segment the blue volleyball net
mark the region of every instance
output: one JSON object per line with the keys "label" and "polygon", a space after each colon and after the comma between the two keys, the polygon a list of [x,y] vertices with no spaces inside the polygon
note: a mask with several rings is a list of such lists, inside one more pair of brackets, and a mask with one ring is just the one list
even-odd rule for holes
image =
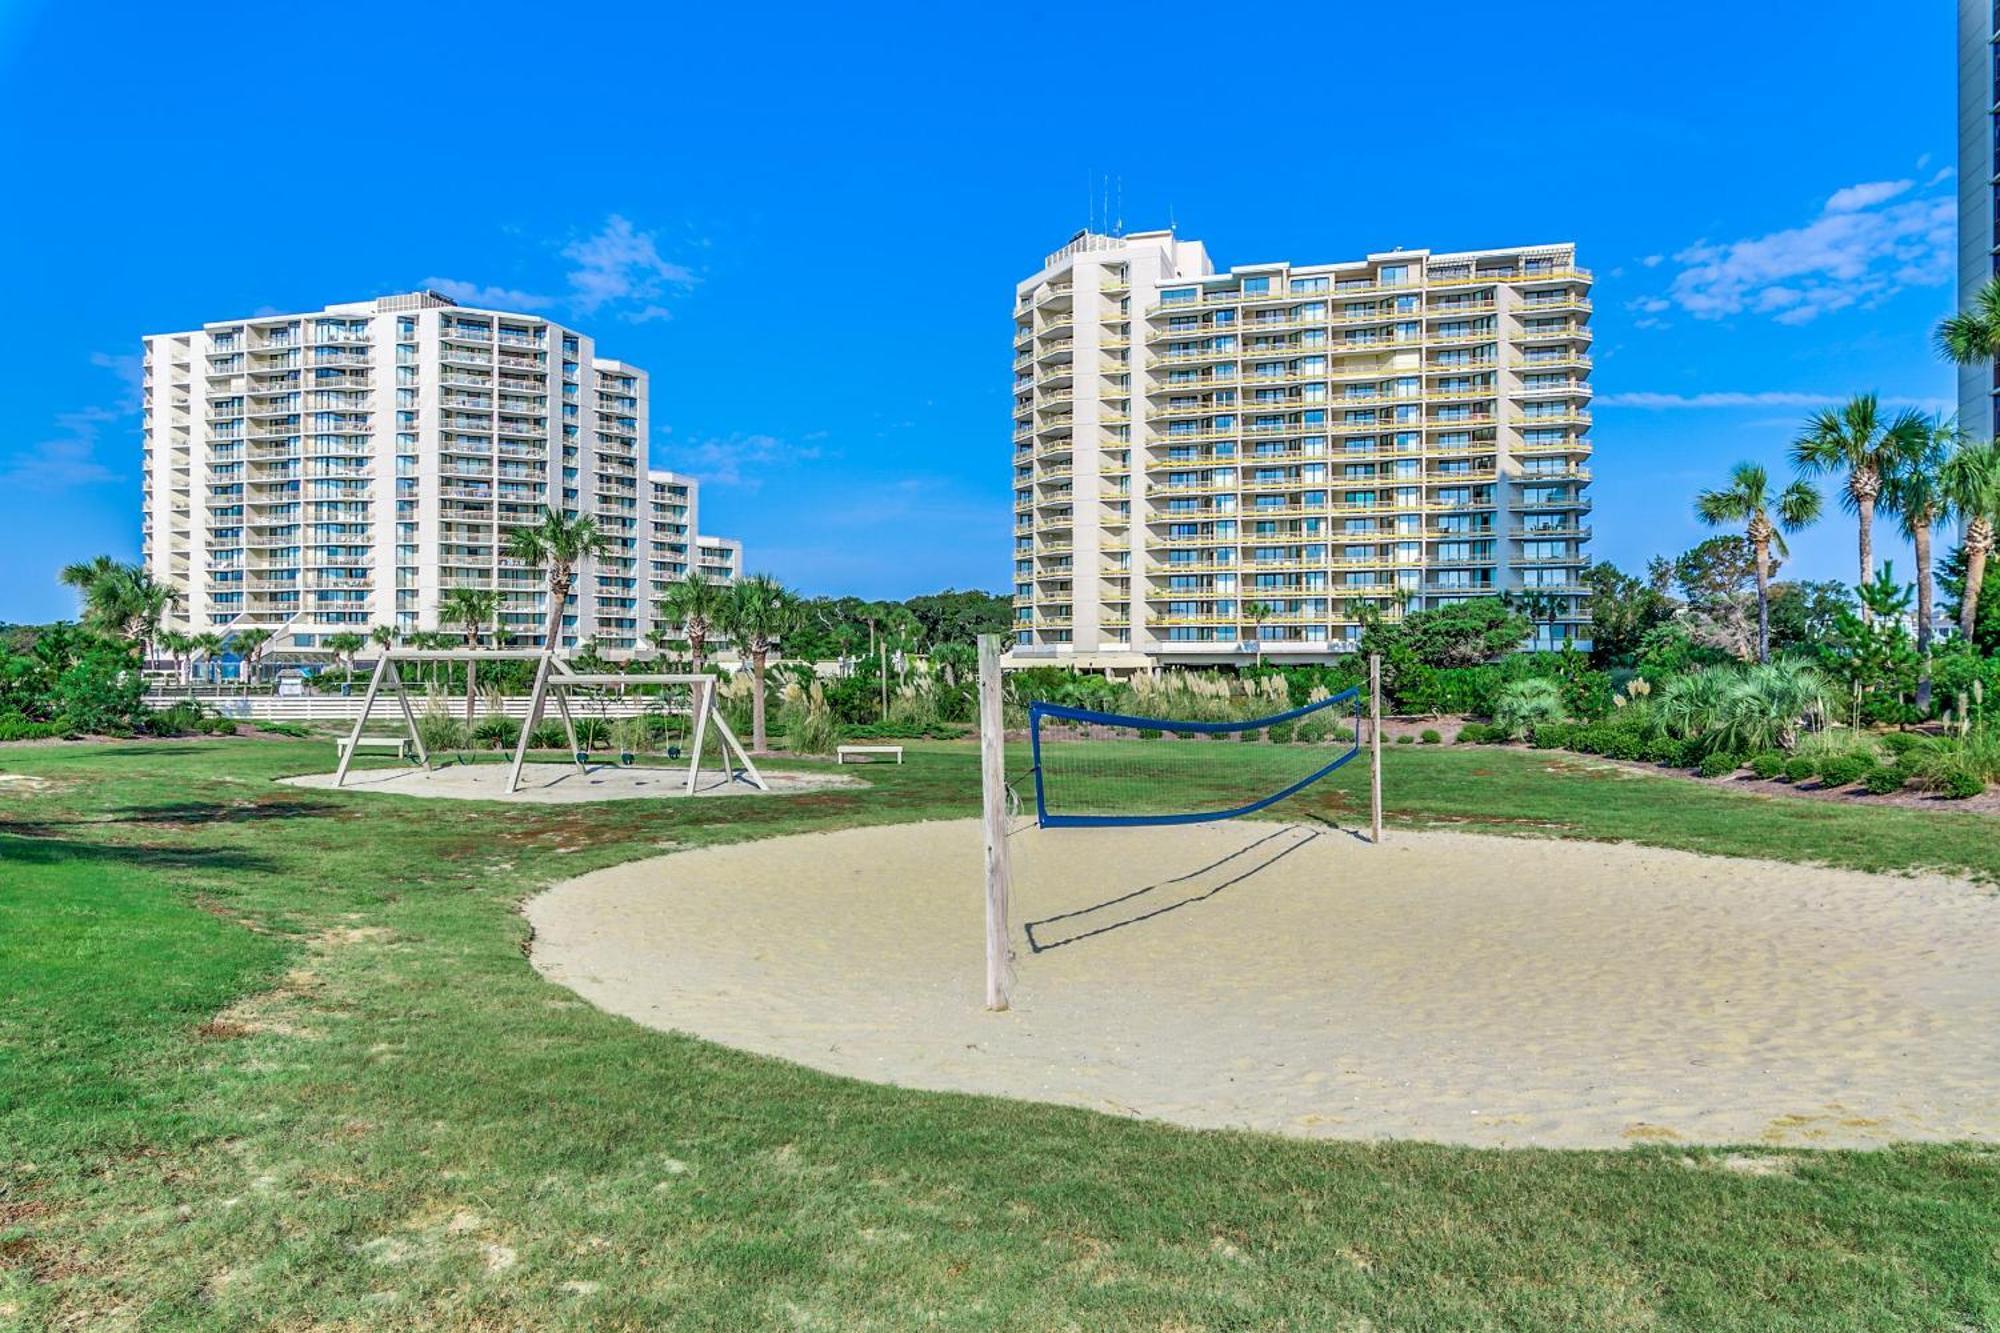
{"label": "blue volleyball net", "polygon": [[1107,713],[1041,702],[1030,703],[1029,722],[1037,819],[1042,827],[1190,824],[1249,815],[1300,793],[1355,758],[1361,750],[1361,690],[1356,687],[1281,713],[1243,721],[1190,721]]}

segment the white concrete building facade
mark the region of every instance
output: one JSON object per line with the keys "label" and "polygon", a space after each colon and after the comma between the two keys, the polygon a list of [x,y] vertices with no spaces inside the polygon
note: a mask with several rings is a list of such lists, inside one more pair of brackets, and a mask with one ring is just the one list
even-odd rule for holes
{"label": "white concrete building facade", "polygon": [[1515,594],[1537,622],[1532,646],[1588,645],[1587,588],[1591,278],[1567,243],[1448,254],[1397,250],[1339,264],[1257,264],[1216,272],[1202,243],[1159,231],[1113,236],[1081,232],[1017,287],[1014,310],[1014,639],[1009,659],[1126,667],[1171,662],[1315,661],[1357,646],[1364,609],[1388,618],[1473,597]]}
{"label": "white concrete building facade", "polygon": [[562,647],[642,648],[660,589],[652,477],[647,452],[649,398],[646,372],[598,354],[592,337],[538,316],[461,306],[433,292],[418,292],[326,307],[320,312],[229,320],[144,339],[144,559],[153,575],[181,590],[171,625],[197,633],[271,628],[277,649],[320,650],[327,635],[388,625],[404,632],[439,628],[438,603],[450,589],[472,586],[499,594],[499,628],[517,644],[539,643],[548,613],[545,577],[506,556],[507,534],[539,520],[545,507],[593,515],[610,540],[610,553],[587,564],[563,615]]}

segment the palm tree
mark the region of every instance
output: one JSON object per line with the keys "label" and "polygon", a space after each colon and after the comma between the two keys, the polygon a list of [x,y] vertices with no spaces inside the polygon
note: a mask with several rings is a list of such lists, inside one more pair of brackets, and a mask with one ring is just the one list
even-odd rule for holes
{"label": "palm tree", "polygon": [[512,529],[504,551],[507,556],[531,568],[546,568],[551,601],[544,639],[545,649],[552,654],[559,646],[562,617],[580,565],[586,560],[603,556],[611,544],[591,515],[573,516],[545,507],[541,520],[533,526]]}
{"label": "palm tree", "polygon": [[1963,543],[1966,559],[1966,576],[1960,611],[1960,634],[1968,645],[1973,643],[1979,597],[1988,560],[1995,546],[1996,522],[2000,522],[2000,446],[1992,442],[1962,441],[1940,469],[1940,481],[1948,509],[1965,520]]}
{"label": "palm tree", "polygon": [[387,625],[376,625],[371,628],[368,637],[379,649],[386,651],[394,645],[399,633],[394,627]]}
{"label": "palm tree", "polygon": [[157,582],[147,570],[135,566],[117,580],[117,610],[123,617],[122,633],[137,646],[142,668],[150,658],[153,644],[159,638],[161,623],[167,613],[180,598],[174,586]]}
{"label": "palm tree", "polygon": [[215,685],[217,661],[225,646],[225,639],[221,634],[213,632],[205,632],[195,636],[195,645],[204,658],[210,683]]}
{"label": "palm tree", "polygon": [[244,667],[243,681],[244,689],[247,695],[254,680],[256,661],[263,648],[274,638],[274,631],[260,627],[241,630],[234,635],[234,643]]}
{"label": "palm tree", "polygon": [[1941,357],[1958,365],[1974,365],[1993,361],[2000,353],[2000,278],[1991,279],[1976,293],[1966,308],[1942,321],[1935,332],[1936,346]]}
{"label": "palm tree", "polygon": [[80,591],[83,624],[103,635],[126,639],[137,648],[142,665],[150,659],[152,646],[158,638],[162,619],[180,598],[176,588],[157,581],[143,565],[121,563],[102,554],[94,559],[64,566],[58,580]]}
{"label": "palm tree", "polygon": [[[1807,476],[1843,474],[1842,504],[1857,515],[1860,583],[1868,583],[1872,576],[1872,537],[1873,519],[1883,481],[1901,451],[1908,447],[1908,435],[1921,414],[1909,410],[1893,420],[1885,419],[1876,393],[1857,395],[1838,408],[1826,408],[1810,417],[1792,447],[1792,460],[1799,471]],[[1870,614],[1864,606],[1863,619]]]}
{"label": "palm tree", "polygon": [[1276,613],[1277,608],[1270,604],[1257,599],[1244,604],[1243,614],[1252,624],[1257,643],[1256,658],[1256,665],[1261,668],[1264,648],[1262,636],[1264,622]]}
{"label": "palm tree", "polygon": [[[1553,626],[1567,609],[1567,603],[1557,595],[1531,587],[1502,595],[1502,603],[1510,610],[1525,617],[1531,625],[1529,641],[1537,645],[1554,642]],[[1551,627],[1551,635],[1544,637],[1537,632],[1541,626]]]}
{"label": "palm tree", "polygon": [[1745,461],[1732,468],[1730,486],[1722,490],[1702,490],[1695,505],[1698,517],[1709,526],[1742,523],[1755,560],[1758,607],[1757,661],[1769,661],[1769,585],[1772,550],[1783,556],[1788,554],[1783,535],[1808,526],[1819,518],[1822,505],[1820,493],[1806,481],[1797,479],[1773,496],[1767,471],[1761,464]]}
{"label": "palm tree", "polygon": [[711,580],[697,570],[690,571],[686,578],[669,586],[665,595],[656,601],[656,613],[661,620],[680,626],[682,635],[688,643],[695,675],[705,670],[707,644],[716,629],[729,594],[727,586]]}
{"label": "palm tree", "polygon": [[182,684],[188,683],[191,673],[191,661],[193,653],[199,645],[195,636],[177,631],[166,631],[160,635],[161,646],[169,653],[176,665],[176,672]]}
{"label": "palm tree", "polygon": [[347,679],[343,683],[343,693],[351,687],[357,653],[367,644],[368,639],[359,633],[348,631],[329,635],[324,641],[324,646],[344,662]]}
{"label": "palm tree", "polygon": [[74,562],[63,567],[58,576],[59,582],[77,590],[83,600],[85,612],[89,611],[89,595],[93,586],[116,575],[122,566],[109,555],[100,555],[87,562]]}
{"label": "palm tree", "polygon": [[1916,417],[1901,437],[1904,448],[1885,480],[1882,501],[1898,518],[1902,533],[1912,544],[1916,561],[1917,645],[1920,661],[1915,700],[1919,714],[1928,711],[1931,695],[1930,649],[1933,633],[1933,593],[1932,538],[1935,525],[1946,520],[1951,514],[1950,498],[1943,483],[1943,468],[1963,440],[1956,424],[1938,417]]}
{"label": "palm tree", "polygon": [[[468,647],[476,650],[481,646],[480,637],[483,631],[495,618],[499,603],[497,592],[469,587],[456,587],[446,592],[440,603],[438,613],[440,621],[456,625],[464,631]],[[465,705],[465,721],[469,728],[473,721],[476,692],[476,660],[468,660]]]}
{"label": "palm tree", "polygon": [[730,588],[720,622],[749,660],[752,671],[752,750],[761,754],[766,751],[766,698],[765,681],[769,655],[782,638],[796,630],[802,613],[796,596],[770,575],[762,574],[745,579]]}

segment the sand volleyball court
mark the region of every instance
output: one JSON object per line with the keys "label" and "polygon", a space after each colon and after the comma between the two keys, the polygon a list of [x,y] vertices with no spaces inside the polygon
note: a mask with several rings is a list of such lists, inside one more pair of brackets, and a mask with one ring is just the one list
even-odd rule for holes
{"label": "sand volleyball court", "polygon": [[982,1011],[981,851],[976,821],[847,830],[691,851],[598,872],[558,886],[529,903],[535,964],[550,978],[617,1014],[829,1071],[892,1084],[1028,1098],[1201,1127],[1244,1127],[1319,1138],[1409,1138],[1491,1146],[1613,1147],[1642,1141],[1870,1146],[1900,1139],[2000,1139],[2000,902],[1989,889],[1944,876],[1889,877],[1625,846],[1436,833],[1396,833],[1378,849],[1339,829],[1243,821],[1198,827],[1025,831],[1014,838],[1017,982],[1012,1013]]}

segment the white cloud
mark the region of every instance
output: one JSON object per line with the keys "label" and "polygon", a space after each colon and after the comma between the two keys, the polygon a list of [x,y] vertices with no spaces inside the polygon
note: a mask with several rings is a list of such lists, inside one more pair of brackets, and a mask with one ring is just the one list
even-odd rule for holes
{"label": "white cloud", "polygon": [[479,284],[463,280],[441,277],[428,277],[422,281],[421,286],[439,293],[463,305],[496,309],[529,311],[541,309],[555,304],[555,298],[519,290]]}
{"label": "white cloud", "polygon": [[668,290],[684,290],[696,281],[691,270],[660,255],[653,232],[637,230],[625,217],[613,214],[598,233],[567,245],[561,253],[576,265],[568,274],[571,304],[582,313],[590,314],[610,304],[635,306],[626,316],[637,323],[668,316],[669,311],[658,301]]}
{"label": "white cloud", "polygon": [[0,485],[45,491],[118,480],[120,476],[97,456],[104,427],[129,415],[99,407],[91,407],[56,415],[55,422],[58,434],[0,459]]}
{"label": "white cloud", "polygon": [[[1774,407],[1812,409],[1836,405],[1846,400],[1839,395],[1791,391],[1709,392],[1690,394],[1636,391],[1599,395],[1593,400],[1598,406],[1627,407],[1651,410],[1770,408]],[[1882,405],[1893,408],[1915,408],[1922,411],[1941,413],[1952,411],[1955,405],[1947,399],[1901,396],[1882,397]]]}
{"label": "white cloud", "polygon": [[1829,312],[1851,307],[1872,308],[1906,288],[1942,285],[1951,279],[1956,203],[1949,197],[1922,193],[1911,180],[1866,182],[1834,191],[1817,216],[1804,225],[1732,241],[1699,241],[1672,256],[1681,267],[1665,297],[1697,319],[1718,319],[1747,313],[1765,315],[1784,325],[1803,324]]}
{"label": "white cloud", "polygon": [[1913,188],[1914,182],[1907,179],[1902,180],[1864,183],[1834,191],[1823,208],[1826,213],[1843,213],[1859,211],[1901,196]]}
{"label": "white cloud", "polygon": [[815,447],[790,445],[770,434],[754,433],[716,437],[675,445],[667,452],[670,468],[690,474],[705,485],[757,490],[770,472],[786,463],[816,459],[822,452]]}
{"label": "white cloud", "polygon": [[1651,268],[1657,267],[1665,261],[1665,256],[1660,254],[1652,254],[1645,257],[1640,261],[1644,267]]}
{"label": "white cloud", "polygon": [[144,370],[143,356],[139,354],[113,354],[98,352],[91,355],[90,360],[92,365],[109,370],[123,383],[125,391],[120,402],[121,410],[128,413],[138,412],[142,406]]}

